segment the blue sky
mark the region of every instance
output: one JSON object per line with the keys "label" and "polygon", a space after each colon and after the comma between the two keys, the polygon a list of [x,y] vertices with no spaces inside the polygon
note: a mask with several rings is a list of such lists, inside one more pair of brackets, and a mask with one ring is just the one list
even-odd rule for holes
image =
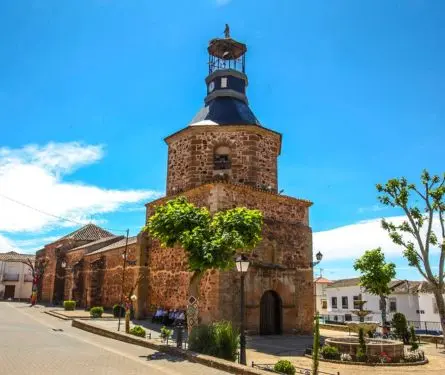
{"label": "blue sky", "polygon": [[[130,229],[134,235],[144,222],[143,204],[164,192],[166,173],[166,148],[163,138],[187,125],[202,104],[204,99],[208,39],[222,35],[225,22],[230,24],[233,37],[247,43],[248,96],[253,110],[263,125],[283,134],[282,154],[279,160],[279,183],[285,194],[312,200],[311,217],[315,246],[325,254],[323,265],[327,278],[351,277],[351,259],[369,247],[380,244],[374,219],[400,215],[399,211],[382,209],[376,199],[375,184],[401,174],[415,181],[424,167],[438,173],[443,172],[442,140],[445,135],[445,53],[443,47],[445,36],[445,3],[441,1],[404,0],[400,1],[259,1],[237,0],[151,1],[83,0],[64,2],[56,0],[0,2],[0,193],[48,212],[83,223],[93,220],[111,229]],[[0,244],[30,252],[46,241],[76,227],[0,198]],[[416,273],[408,270],[397,249],[387,248],[387,254],[398,263],[399,277],[419,278]]]}

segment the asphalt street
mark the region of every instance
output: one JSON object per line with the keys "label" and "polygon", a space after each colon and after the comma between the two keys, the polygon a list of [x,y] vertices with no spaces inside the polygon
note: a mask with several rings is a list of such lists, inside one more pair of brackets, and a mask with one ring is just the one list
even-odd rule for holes
{"label": "asphalt street", "polygon": [[0,375],[51,374],[69,375],[74,374],[105,374],[109,375],[138,374],[163,375],[167,374],[178,375],[184,374],[223,375],[228,373],[173,357],[164,357],[160,359],[149,359],[155,351],[141,347],[102,337],[71,327],[71,321],[63,321],[43,313],[43,309],[38,307],[30,308],[28,304],[8,302],[0,302]]}

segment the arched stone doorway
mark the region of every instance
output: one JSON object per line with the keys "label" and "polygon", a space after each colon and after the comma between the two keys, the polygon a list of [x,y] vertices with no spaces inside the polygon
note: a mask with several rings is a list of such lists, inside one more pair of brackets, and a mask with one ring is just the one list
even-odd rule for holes
{"label": "arched stone doorway", "polygon": [[261,299],[260,308],[260,335],[274,335],[282,333],[282,302],[280,297],[275,291],[269,290],[264,293]]}

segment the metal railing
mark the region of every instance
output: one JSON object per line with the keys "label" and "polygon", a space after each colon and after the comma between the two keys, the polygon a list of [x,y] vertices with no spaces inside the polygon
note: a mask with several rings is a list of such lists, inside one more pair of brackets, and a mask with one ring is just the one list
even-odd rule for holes
{"label": "metal railing", "polygon": [[[252,362],[251,366],[253,367],[251,368],[256,368],[262,370],[278,374],[283,374],[279,372],[274,370],[274,364],[264,363],[258,363]],[[300,367],[294,366],[297,374],[309,375],[313,374],[311,369]],[[340,375],[340,372],[333,373],[325,372],[319,370],[317,374],[332,375]]]}
{"label": "metal railing", "polygon": [[437,335],[442,335],[442,327],[440,322],[422,321],[407,321],[409,327],[410,325],[414,326],[416,334]]}
{"label": "metal railing", "polygon": [[[343,325],[347,322],[351,322],[352,321],[357,322],[361,321],[359,317],[355,315],[350,314],[352,315],[345,314],[347,315],[319,315],[320,319],[320,322],[326,324],[338,324]],[[365,317],[365,321],[371,321],[371,317]]]}

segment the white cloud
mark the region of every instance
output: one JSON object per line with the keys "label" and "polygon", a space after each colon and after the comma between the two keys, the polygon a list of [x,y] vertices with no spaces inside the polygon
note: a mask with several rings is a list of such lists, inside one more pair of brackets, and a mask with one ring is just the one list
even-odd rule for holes
{"label": "white cloud", "polygon": [[[367,250],[381,247],[387,256],[395,257],[402,256],[403,249],[391,241],[386,231],[381,228],[381,219],[372,219],[341,227],[325,231],[315,232],[313,236],[313,245],[314,251],[320,250],[324,255],[323,260],[328,261],[340,259],[355,259],[362,255]],[[385,218],[389,221],[400,224],[405,220],[405,216],[397,216]],[[433,228],[439,236],[439,222],[435,219]],[[432,252],[438,250],[433,248]]]}
{"label": "white cloud", "polygon": [[11,251],[16,249],[11,241],[7,237],[3,236],[0,233],[0,252],[6,252]]}
{"label": "white cloud", "polygon": [[64,181],[64,176],[83,166],[99,161],[104,156],[104,147],[99,145],[87,145],[75,142],[69,143],[50,143],[42,147],[34,145],[26,146],[19,149],[0,148],[0,232],[40,231],[44,228],[68,225],[59,219],[40,213],[18,204],[1,196],[5,196],[51,214],[73,220],[77,222],[90,222],[90,215],[106,214],[115,211],[124,206],[148,200],[160,196],[159,192],[147,190],[124,190],[106,189],[80,182],[73,183]]}
{"label": "white cloud", "polygon": [[358,212],[361,213],[372,212],[376,212],[381,211],[387,209],[387,207],[378,205],[374,205],[370,207],[362,207],[358,209]]}

